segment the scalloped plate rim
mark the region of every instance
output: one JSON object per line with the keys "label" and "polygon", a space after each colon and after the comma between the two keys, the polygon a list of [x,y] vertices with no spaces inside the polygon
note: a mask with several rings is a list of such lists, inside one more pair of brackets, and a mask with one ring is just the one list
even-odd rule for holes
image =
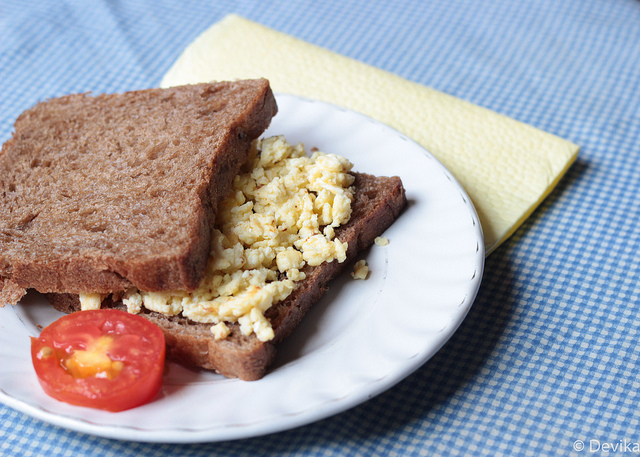
{"label": "scalloped plate rim", "polygon": [[[444,308],[444,318],[451,317],[441,330],[429,329],[430,338],[417,350],[399,349],[403,356],[400,360],[381,360],[390,366],[385,373],[367,374],[364,380],[353,381],[350,390],[318,400],[323,393],[314,392],[316,399],[297,409],[291,407],[284,411],[274,411],[271,416],[252,420],[250,411],[244,421],[208,426],[180,428],[170,422],[163,427],[149,428],[99,423],[91,417],[107,417],[100,414],[110,414],[58,404],[41,393],[28,400],[19,398],[6,390],[3,381],[5,375],[0,367],[0,401],[10,407],[47,422],[77,431],[104,437],[137,441],[177,443],[222,441],[259,436],[302,426],[347,410],[392,387],[430,359],[454,333],[466,316],[478,292],[484,267],[484,245],[479,220],[471,201],[462,187],[445,167],[431,154],[415,142],[396,130],[364,115],[329,103],[288,94],[276,94],[280,110],[267,132],[274,134],[280,123],[285,124],[284,133],[287,137],[287,122],[303,124],[307,121],[303,118],[291,119],[291,110],[309,110],[323,122],[326,118],[327,125],[314,125],[314,129],[331,128],[331,133],[340,133],[341,126],[334,126],[337,117],[375,136],[378,131],[388,142],[396,140],[414,155],[418,150],[427,160],[426,165],[430,173],[440,173],[448,182],[448,198],[463,200],[460,218],[468,217],[471,223],[468,229],[469,252],[465,253],[473,269],[473,276],[454,284],[464,299],[455,307]],[[310,370],[308,364],[317,362],[323,351],[317,351],[302,356],[300,360],[279,367],[262,380],[249,383],[233,380],[223,384],[215,383],[217,389],[240,385],[242,390],[255,383],[257,392],[261,383],[276,382],[287,382],[285,375],[295,374],[297,370]],[[361,337],[363,323],[359,322],[347,331],[344,339]],[[390,290],[395,284],[383,284],[376,298],[383,297],[388,300],[385,290]],[[211,389],[209,385],[189,386],[190,391]],[[414,189],[407,187],[407,195],[415,196]],[[389,262],[389,252],[383,252],[384,262]],[[159,409],[164,398],[154,402]],[[360,170],[360,163],[354,160],[356,169]],[[324,352],[336,357],[329,348]],[[398,231],[393,229],[397,222],[390,229],[396,236]],[[7,349],[3,348],[0,354],[0,359]],[[390,250],[397,241],[391,240]],[[397,281],[398,272],[392,271]],[[322,360],[326,364],[332,360]],[[308,148],[314,145],[305,143]],[[2,312],[9,312],[5,307]],[[411,336],[415,339],[415,331]]]}

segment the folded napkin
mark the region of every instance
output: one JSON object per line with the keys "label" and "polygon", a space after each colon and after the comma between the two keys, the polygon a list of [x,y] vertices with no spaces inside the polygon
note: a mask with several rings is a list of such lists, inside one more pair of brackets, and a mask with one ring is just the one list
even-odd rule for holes
{"label": "folded napkin", "polygon": [[467,191],[478,213],[484,233],[486,254],[490,252],[511,235],[549,193],[577,156],[579,147],[563,139],[489,110],[330,51],[268,28],[235,15],[230,15],[212,26],[188,46],[162,80],[163,87],[209,81],[264,77],[270,80],[273,90],[325,101],[357,111],[383,122],[418,142],[442,162]]}

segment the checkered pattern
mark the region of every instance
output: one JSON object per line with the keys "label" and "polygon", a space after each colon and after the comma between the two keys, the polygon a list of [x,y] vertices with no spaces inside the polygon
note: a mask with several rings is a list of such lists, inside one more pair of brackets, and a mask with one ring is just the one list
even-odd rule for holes
{"label": "checkered pattern", "polygon": [[474,307],[457,333],[431,361],[391,390],[345,413],[301,428],[261,438],[213,444],[167,445],[113,441],[63,430],[0,405],[0,455],[211,456],[285,455],[289,456],[568,455],[593,454],[589,448],[640,443],[640,364],[638,346],[640,329],[640,55],[640,3],[636,0],[462,0],[270,1],[257,0],[179,1],[0,0],[0,141],[6,140],[19,113],[41,99],[77,91],[110,92],[155,86],[183,48],[211,24],[231,12],[495,110],[582,145],[581,156],[558,187],[516,234],[487,260],[485,278]]}

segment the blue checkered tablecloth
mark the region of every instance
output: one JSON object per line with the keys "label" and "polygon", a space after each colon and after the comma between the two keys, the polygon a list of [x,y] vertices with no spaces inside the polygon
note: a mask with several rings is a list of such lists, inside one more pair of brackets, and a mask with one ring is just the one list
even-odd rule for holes
{"label": "blue checkered tablecloth", "polygon": [[278,456],[579,455],[640,454],[640,351],[640,71],[640,0],[376,0],[274,1],[256,0],[184,1],[0,0],[0,142],[9,139],[16,116],[39,100],[74,92],[113,92],[155,86],[186,45],[209,26],[229,13],[233,13],[489,108],[565,138],[583,147],[577,162],[542,205],[508,242],[488,257],[482,286],[471,313],[447,345],[419,370],[388,391],[344,413],[301,428],[257,438],[222,443],[181,445],[135,443],[100,438],[59,428],[0,405],[0,456],[213,456]]}

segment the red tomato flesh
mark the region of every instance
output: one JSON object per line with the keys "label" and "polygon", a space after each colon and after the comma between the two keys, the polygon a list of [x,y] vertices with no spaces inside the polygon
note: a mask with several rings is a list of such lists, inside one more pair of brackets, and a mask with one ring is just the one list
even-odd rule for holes
{"label": "red tomato flesh", "polygon": [[31,338],[31,351],[33,364],[40,383],[45,392],[55,399],[75,405],[101,409],[114,412],[126,410],[149,402],[157,395],[162,385],[165,356],[165,340],[163,332],[159,327],[140,316],[113,309],[100,309],[76,312],[62,317],[43,329],[39,338]]}

